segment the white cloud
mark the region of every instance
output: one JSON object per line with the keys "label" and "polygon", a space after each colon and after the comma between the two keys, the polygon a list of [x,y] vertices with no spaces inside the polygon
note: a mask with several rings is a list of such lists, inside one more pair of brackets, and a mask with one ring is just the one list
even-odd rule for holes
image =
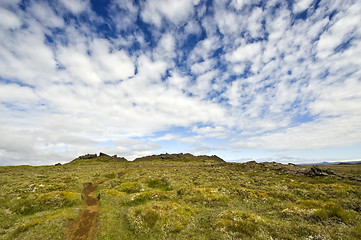
{"label": "white cloud", "polygon": [[336,16],[336,20],[333,21],[331,27],[326,31],[322,34],[317,44],[317,52],[318,50],[317,56],[322,59],[323,59],[333,54],[336,47],[355,35],[355,30],[359,28],[359,24],[361,21],[361,17],[359,13],[361,10],[361,4],[356,3],[347,10],[347,14],[343,13],[338,14],[342,16]]}
{"label": "white cloud", "polygon": [[170,61],[175,57],[175,49],[176,45],[175,44],[175,40],[171,33],[166,33],[165,35],[164,33],[158,43],[157,47],[154,52],[154,54],[155,58],[160,59],[162,59]]}
{"label": "white cloud", "polygon": [[94,62],[95,68],[96,68],[100,78],[104,81],[111,81],[124,80],[134,75],[135,67],[133,61],[126,52],[121,50],[111,49],[111,46],[107,40],[103,39],[94,39],[92,48],[93,52],[92,58]]}
{"label": "white cloud", "polygon": [[112,2],[114,4],[109,6],[109,8],[112,20],[116,23],[117,30],[126,30],[135,26],[135,22],[136,22],[138,16],[139,8],[132,0],[116,0]]}
{"label": "white cloud", "polygon": [[232,11],[228,11],[228,9],[226,9],[225,2],[223,1],[215,1],[215,15],[214,17],[220,32],[225,35],[232,34],[238,32],[239,32],[240,29],[239,29],[243,22],[243,18],[238,15],[234,12]]}
{"label": "white cloud", "polygon": [[304,11],[305,10],[310,6],[313,1],[311,0],[299,0],[295,2],[293,6],[293,11],[297,13],[300,12]]}
{"label": "white cloud", "polygon": [[291,14],[289,10],[281,8],[276,14],[277,18],[273,18],[273,16],[269,15],[267,15],[266,20],[266,29],[269,34],[269,41],[274,42],[276,46],[278,40],[284,38],[284,34],[286,31],[290,26],[291,20],[290,16]]}
{"label": "white cloud", "polygon": [[185,32],[189,34],[191,34],[200,35],[202,32],[200,25],[195,21],[190,21],[186,24],[185,28]]}
{"label": "white cloud", "polygon": [[254,43],[253,43],[242,45],[230,54],[226,56],[226,59],[231,62],[238,62],[249,61],[253,61],[255,57],[260,55],[261,48],[261,44],[260,42],[256,42]]}
{"label": "white cloud", "polygon": [[159,28],[162,24],[162,20],[165,19],[169,21],[174,24],[178,25],[184,23],[190,16],[194,14],[194,6],[198,4],[199,0],[185,0],[181,1],[165,0],[147,0],[143,7],[141,14],[142,18],[145,22],[151,23]]}
{"label": "white cloud", "polygon": [[195,96],[198,96],[203,99],[207,99],[207,97],[208,93],[212,91],[213,86],[212,85],[212,80],[214,80],[217,76],[219,72],[217,70],[213,70],[208,72],[207,72],[197,77],[196,81],[190,90]]}
{"label": "white cloud", "polygon": [[9,8],[15,7],[19,4],[21,0],[3,0],[0,2],[0,6],[11,7]]}
{"label": "white cloud", "polygon": [[187,89],[189,84],[189,77],[185,76],[183,76],[177,72],[175,71],[174,70],[171,74],[171,75],[167,80],[169,84],[169,86],[173,89],[177,89],[175,90],[181,91]]}
{"label": "white cloud", "polygon": [[62,3],[66,8],[68,10],[74,14],[76,15],[79,14],[87,9],[89,5],[89,1],[87,0],[60,0]]}
{"label": "white cloud", "polygon": [[203,40],[198,42],[196,46],[188,57],[189,64],[191,65],[195,63],[196,62],[205,61],[211,57],[215,51],[216,50],[221,47],[221,43],[219,38],[211,36]]}
{"label": "white cloud", "polygon": [[210,127],[212,126],[200,127],[195,127],[197,126],[193,127],[192,131],[198,134],[199,136],[209,138],[226,138],[228,134],[228,129],[222,126]]}
{"label": "white cloud", "polygon": [[60,63],[66,68],[67,72],[73,77],[73,81],[82,81],[87,84],[96,85],[102,84],[102,80],[93,67],[92,61],[90,57],[88,56],[87,52],[75,48],[65,47],[59,47],[57,58]]}
{"label": "white cloud", "polygon": [[7,30],[3,30],[0,35],[0,40],[2,43],[0,46],[0,70],[2,77],[8,78],[19,79],[24,83],[34,85],[39,84],[46,79],[47,81],[56,78],[55,69],[56,71],[56,64],[52,49],[44,43],[44,33],[42,28],[36,23],[30,20],[27,23],[29,27],[22,29],[18,29],[13,32]]}
{"label": "white cloud", "polygon": [[215,60],[213,59],[207,59],[207,60],[200,62],[198,62],[192,65],[191,68],[192,73],[196,74],[197,75],[203,74],[208,71],[212,69],[216,64]]}
{"label": "white cloud", "polygon": [[137,68],[138,66],[138,76],[139,82],[147,83],[148,81],[157,82],[161,82],[162,78],[162,77],[165,73],[167,69],[167,62],[166,62],[162,60],[154,61],[147,56],[142,55],[138,59],[138,63]]}
{"label": "white cloud", "polygon": [[23,87],[16,84],[0,84],[0,102],[5,103],[11,104],[17,107],[24,109],[33,107],[36,103],[40,101],[39,97],[36,94],[34,90],[28,87],[23,86]]}
{"label": "white cloud", "polygon": [[40,2],[36,3],[32,3],[29,10],[33,15],[41,24],[42,26],[51,27],[56,27],[60,28],[64,25],[64,21],[62,17],[57,16],[53,9],[46,3],[44,2]]}
{"label": "white cloud", "polygon": [[346,116],[353,117],[357,116],[361,119],[361,86],[358,80],[354,78],[350,78],[343,83],[341,82],[336,83],[333,85],[322,85],[322,83],[319,85],[311,85],[310,88],[320,88],[318,91],[318,99],[310,104],[310,108],[313,112],[313,114],[320,114],[324,116]]}
{"label": "white cloud", "polygon": [[249,148],[258,148],[276,150],[289,150],[312,149],[318,149],[327,147],[348,146],[358,144],[360,143],[360,138],[361,131],[356,129],[361,129],[360,118],[356,117],[351,118],[347,117],[340,117],[338,118],[331,118],[309,123],[305,123],[299,126],[289,128],[286,130],[268,134],[257,137],[248,138],[246,142],[240,143],[235,143],[238,147]]}
{"label": "white cloud", "polygon": [[258,5],[257,4],[261,1],[259,0],[232,0],[230,4],[233,7],[237,10],[241,10],[246,6],[252,4]]}
{"label": "white cloud", "polygon": [[247,29],[249,30],[252,37],[255,38],[259,37],[263,35],[262,26],[262,22],[264,14],[261,8],[257,7],[252,12],[249,18],[248,19],[248,25]]}
{"label": "white cloud", "polygon": [[22,23],[20,19],[14,13],[3,8],[0,8],[0,26],[1,26],[7,29],[11,29],[18,28],[20,27]]}
{"label": "white cloud", "polygon": [[179,137],[178,135],[169,133],[167,134],[166,134],[162,136],[155,138],[151,139],[154,141],[167,141],[175,139]]}

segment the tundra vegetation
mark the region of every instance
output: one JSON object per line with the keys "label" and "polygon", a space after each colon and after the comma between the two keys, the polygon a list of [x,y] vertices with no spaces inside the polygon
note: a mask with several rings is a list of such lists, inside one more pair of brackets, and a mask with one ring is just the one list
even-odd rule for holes
{"label": "tundra vegetation", "polygon": [[277,163],[227,163],[217,157],[195,156],[188,154],[165,154],[142,158],[129,162],[122,158],[104,155],[87,158],[79,158],[67,164],[54,166],[18,166],[0,167],[0,239],[71,239],[73,228],[86,205],[84,201],[83,184],[88,182],[99,183],[95,193],[98,197],[99,209],[94,239],[100,240],[121,239],[307,239],[361,239],[361,164],[322,165],[318,167],[306,166],[284,165]]}

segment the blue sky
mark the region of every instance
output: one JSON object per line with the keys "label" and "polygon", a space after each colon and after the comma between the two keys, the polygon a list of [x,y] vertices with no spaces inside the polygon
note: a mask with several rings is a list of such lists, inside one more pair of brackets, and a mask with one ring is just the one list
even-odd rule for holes
{"label": "blue sky", "polygon": [[130,160],[148,154],[188,152],[195,154],[216,154],[228,161],[271,161],[301,163],[336,160],[361,159],[361,1],[302,0],[296,1],[202,0],[148,0],[144,1],[112,0],[78,0],[38,1],[2,0],[0,4],[0,165],[32,164],[37,165],[68,161],[81,154],[103,151],[110,154],[117,154]]}

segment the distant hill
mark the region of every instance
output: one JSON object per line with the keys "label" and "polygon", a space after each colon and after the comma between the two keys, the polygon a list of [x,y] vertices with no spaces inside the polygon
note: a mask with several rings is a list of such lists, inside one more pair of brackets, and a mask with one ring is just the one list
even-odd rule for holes
{"label": "distant hill", "polygon": [[183,154],[184,153],[175,154],[171,154],[165,153],[167,154],[154,155],[142,157],[135,159],[134,162],[149,161],[170,161],[191,162],[197,161],[202,162],[225,162],[224,160],[217,156],[216,155],[210,156],[203,155],[195,156],[189,153]]}
{"label": "distant hill", "polygon": [[339,165],[356,164],[361,164],[361,160],[354,160],[350,161],[345,161],[329,162],[322,162],[314,163],[302,164],[298,164],[301,165]]}

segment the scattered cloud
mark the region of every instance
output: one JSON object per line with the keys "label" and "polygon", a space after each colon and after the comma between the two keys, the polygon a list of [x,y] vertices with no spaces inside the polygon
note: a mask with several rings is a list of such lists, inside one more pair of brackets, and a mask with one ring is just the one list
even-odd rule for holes
{"label": "scattered cloud", "polygon": [[307,10],[312,3],[314,1],[310,0],[297,0],[293,5],[293,11],[297,13]]}
{"label": "scattered cloud", "polygon": [[194,12],[194,6],[198,4],[199,0],[186,0],[182,1],[162,0],[149,0],[145,2],[145,3],[142,9],[142,13],[141,14],[143,21],[149,23],[153,24],[159,28],[161,26],[163,18],[176,25],[184,23]]}
{"label": "scattered cloud", "polygon": [[[0,148],[0,165],[13,164],[43,164],[69,161],[79,154],[102,151],[125,156],[130,159],[156,152],[183,151],[205,154],[218,154],[226,159],[268,159],[255,153],[265,151],[270,154],[270,159],[279,152],[288,151],[284,158],[294,162],[311,160],[309,153],[322,152],[322,160],[328,157],[324,149],[334,148],[341,149],[361,145],[361,81],[361,15],[361,4],[356,1],[316,1],[302,0],[289,3],[278,1],[250,1],[148,0],[138,3],[131,1],[112,1],[102,4],[82,0],[74,1],[1,1],[0,6]],[[359,157],[360,152],[354,148],[352,157]],[[346,152],[339,157],[350,157]]]}
{"label": "scattered cloud", "polygon": [[89,1],[87,0],[60,0],[60,1],[64,6],[67,10],[76,15],[86,10],[89,6]]}
{"label": "scattered cloud", "polygon": [[164,135],[153,139],[153,141],[167,141],[175,139],[177,139],[179,136],[175,134],[168,133]]}

